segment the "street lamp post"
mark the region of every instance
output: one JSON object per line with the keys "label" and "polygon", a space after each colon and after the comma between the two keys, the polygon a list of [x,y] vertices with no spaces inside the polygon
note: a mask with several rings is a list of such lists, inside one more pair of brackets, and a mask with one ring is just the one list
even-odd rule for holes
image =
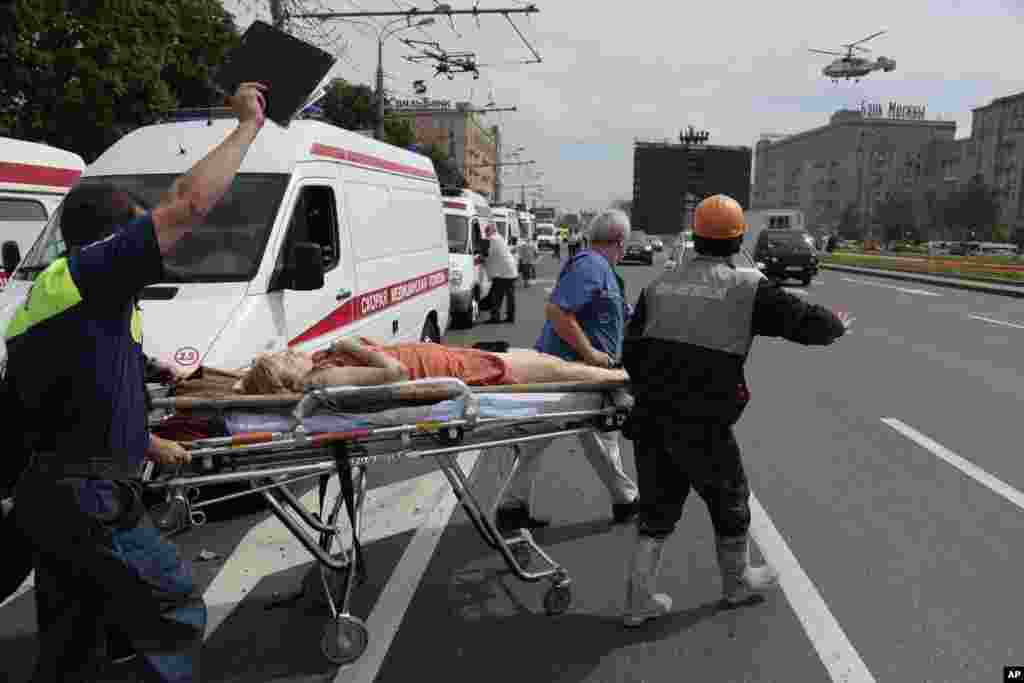
{"label": "street lamp post", "polygon": [[[433,24],[435,20],[433,17],[426,17],[412,24],[410,17],[403,17],[387,24],[378,32],[378,65],[376,77],[376,106],[375,129],[374,137],[379,140],[383,138],[384,112],[384,94],[383,45],[386,40],[401,31]],[[406,26],[401,26],[389,31],[391,27],[406,21]]]}

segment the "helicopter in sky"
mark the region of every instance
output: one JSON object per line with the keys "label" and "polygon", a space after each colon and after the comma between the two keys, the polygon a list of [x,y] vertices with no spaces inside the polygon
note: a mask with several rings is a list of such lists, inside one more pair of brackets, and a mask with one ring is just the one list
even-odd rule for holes
{"label": "helicopter in sky", "polygon": [[859,79],[875,71],[892,72],[896,67],[895,61],[881,55],[875,61],[859,56],[854,56],[854,50],[867,52],[871,51],[858,45],[887,32],[883,30],[853,43],[841,45],[847,49],[845,53],[812,49],[808,50],[815,53],[835,55],[840,57],[822,69],[822,74],[837,83],[841,79]]}

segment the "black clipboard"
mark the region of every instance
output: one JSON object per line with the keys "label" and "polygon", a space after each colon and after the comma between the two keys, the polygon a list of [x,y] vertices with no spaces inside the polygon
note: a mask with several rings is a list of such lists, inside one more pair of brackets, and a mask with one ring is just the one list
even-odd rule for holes
{"label": "black clipboard", "polygon": [[286,128],[337,61],[333,55],[260,21],[254,21],[244,33],[238,46],[231,51],[213,79],[215,85],[226,95],[233,95],[242,82],[260,82],[269,86],[265,94],[267,118]]}

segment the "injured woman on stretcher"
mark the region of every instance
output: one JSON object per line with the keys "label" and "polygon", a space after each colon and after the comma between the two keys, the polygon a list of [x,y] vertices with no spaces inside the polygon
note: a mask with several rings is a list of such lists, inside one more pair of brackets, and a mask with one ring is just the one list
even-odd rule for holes
{"label": "injured woman on stretcher", "polygon": [[402,343],[382,346],[366,338],[354,339],[349,338],[337,341],[327,349],[309,354],[291,349],[259,356],[248,369],[237,372],[211,371],[204,373],[203,379],[179,384],[178,395],[195,395],[207,393],[223,393],[229,382],[231,393],[258,394],[301,393],[312,389],[336,386],[370,386],[410,380],[449,377],[460,379],[469,386],[488,386],[561,382],[623,382],[629,378],[624,370],[603,368],[568,361],[529,349],[513,348],[501,353],[429,343]]}

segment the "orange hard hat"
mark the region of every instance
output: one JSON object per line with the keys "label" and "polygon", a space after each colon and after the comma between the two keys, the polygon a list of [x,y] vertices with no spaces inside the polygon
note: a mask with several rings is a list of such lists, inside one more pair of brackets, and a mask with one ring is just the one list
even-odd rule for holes
{"label": "orange hard hat", "polygon": [[694,234],[707,239],[734,239],[743,235],[746,230],[746,226],[743,209],[737,201],[727,195],[719,194],[704,199],[697,207],[694,214]]}

